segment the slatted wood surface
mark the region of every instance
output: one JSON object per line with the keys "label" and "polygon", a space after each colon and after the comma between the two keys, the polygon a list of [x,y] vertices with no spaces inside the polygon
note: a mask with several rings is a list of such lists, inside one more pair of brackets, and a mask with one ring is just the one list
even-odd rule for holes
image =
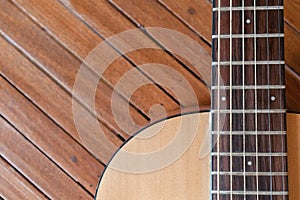
{"label": "slatted wood surface", "polygon": [[[203,81],[210,73],[210,65],[204,66],[200,75],[192,65],[179,56],[159,49],[143,49],[131,52],[115,60],[105,72],[97,88],[95,99],[95,113],[81,96],[75,98],[74,103],[86,117],[81,120],[82,125],[96,118],[104,132],[97,136],[99,143],[97,156],[85,146],[76,129],[72,112],[72,91],[77,73],[85,57],[100,43],[110,37],[127,30],[138,28],[139,38],[159,47],[161,41],[143,31],[143,27],[161,27],[176,30],[189,36],[202,46],[206,54],[200,55],[199,60],[210,60],[211,44],[211,2],[204,0],[109,0],[0,0],[0,109],[0,196],[4,199],[93,199],[99,177],[114,150],[106,142],[110,141],[118,148],[130,135],[119,127],[113,115],[111,101],[114,92],[118,102],[116,110],[123,120],[122,125],[132,133],[138,131],[139,126],[131,127],[126,114],[127,107],[134,121],[141,127],[146,125],[152,120],[161,119],[161,113],[150,113],[152,105],[158,104],[164,107],[168,115],[177,114],[181,105],[188,110],[193,110],[196,105],[188,96],[184,95],[186,92],[181,80],[175,80],[165,71],[149,72],[142,69],[140,65],[150,63],[159,63],[164,64],[179,72],[189,82],[196,94],[201,109],[207,109],[210,105],[209,91]],[[292,112],[300,112],[300,0],[285,0],[285,44],[287,99],[288,110]],[[125,84],[115,90],[116,83],[128,72],[135,69],[137,72],[134,78],[125,80]],[[143,81],[149,81],[153,84],[148,84],[133,92],[128,89]],[[171,89],[159,84],[163,79],[171,84]],[[185,97],[179,101],[175,94],[180,94]],[[86,79],[86,87],[90,87],[92,82]],[[87,132],[93,132],[92,127],[86,126]]]}

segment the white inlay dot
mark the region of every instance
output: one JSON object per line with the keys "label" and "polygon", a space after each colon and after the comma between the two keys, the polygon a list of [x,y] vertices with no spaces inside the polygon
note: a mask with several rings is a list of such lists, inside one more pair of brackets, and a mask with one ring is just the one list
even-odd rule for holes
{"label": "white inlay dot", "polygon": [[221,101],[225,102],[226,101],[226,97],[221,97]]}
{"label": "white inlay dot", "polygon": [[251,20],[250,19],[246,19],[246,23],[249,24],[251,23]]}
{"label": "white inlay dot", "polygon": [[252,164],[252,161],[248,161],[247,164],[248,166],[252,166],[253,162]]}
{"label": "white inlay dot", "polygon": [[271,96],[271,101],[275,101],[276,99],[276,97],[275,96]]}

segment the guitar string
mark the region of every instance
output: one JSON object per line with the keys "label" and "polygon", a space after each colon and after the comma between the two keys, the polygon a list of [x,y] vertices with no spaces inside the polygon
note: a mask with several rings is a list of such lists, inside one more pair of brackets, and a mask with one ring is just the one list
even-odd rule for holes
{"label": "guitar string", "polygon": [[221,44],[220,38],[221,22],[220,24],[221,16],[221,0],[218,0],[218,108],[217,125],[218,129],[217,146],[217,153],[218,151],[217,160],[217,196],[217,200],[220,200],[220,98],[221,100],[220,93],[220,80],[221,76],[220,67],[220,42]]}
{"label": "guitar string", "polygon": [[[271,64],[267,63],[267,83],[268,87],[267,92],[267,100],[268,98],[267,104],[269,112],[268,113],[268,132],[269,154],[270,152],[269,161],[269,168],[270,174],[269,178],[270,184],[269,188],[271,193],[271,197],[270,195],[271,200],[273,199],[273,194],[272,196],[273,190],[273,182],[272,175],[271,175],[273,170],[272,169],[272,155],[271,157],[272,149],[271,130],[271,122],[270,103],[270,98],[271,100],[270,93],[270,87],[269,89],[270,81],[270,65]],[[270,55],[269,32],[269,15],[268,4],[268,0],[265,0],[266,8],[266,29],[267,35],[266,40],[267,46],[266,51],[267,49],[267,61],[271,60],[270,59]]]}
{"label": "guitar string", "polygon": [[[256,55],[257,54],[256,36],[256,0],[254,0],[254,6],[253,4],[254,10],[253,24],[254,34],[254,72],[254,81],[255,89],[254,87],[255,97],[255,110],[257,111],[257,62],[256,64],[257,60]],[[257,113],[256,111],[255,113],[255,136],[256,148],[255,165],[256,173],[256,189],[257,193],[256,198],[258,200],[259,198],[259,188],[258,169],[258,139],[257,118]]]}
{"label": "guitar string", "polygon": [[[278,28],[278,32],[281,32],[280,29],[282,21],[280,15],[280,11],[278,8]],[[279,42],[278,43],[278,56],[281,61],[281,41],[281,40],[282,39],[278,38]],[[282,109],[282,104],[284,100],[282,98],[282,90],[278,90],[280,91],[279,94],[280,95],[279,100],[280,109]],[[279,80],[282,81],[283,81],[282,70],[282,65],[279,65]],[[282,154],[285,150],[284,149],[285,144],[284,139],[285,136],[281,136]],[[283,192],[288,189],[285,188],[285,177],[283,174],[282,179],[282,184],[283,184],[282,188],[282,192]],[[280,126],[281,131],[283,131],[283,127],[284,119],[283,120],[284,115],[281,115],[280,120]],[[282,164],[281,166],[282,168],[282,174],[285,170],[284,157],[282,156],[281,160]],[[282,194],[283,200],[285,200],[286,199],[284,194],[283,196]],[[280,6],[280,0],[278,0],[277,4]]]}
{"label": "guitar string", "polygon": [[230,125],[230,191],[231,191],[230,195],[230,199],[233,200],[233,179],[232,172],[233,166],[232,157],[233,159],[232,150],[232,114],[232,0],[230,0],[230,123],[229,121]]}
{"label": "guitar string", "polygon": [[243,82],[243,167],[244,177],[243,175],[244,183],[244,200],[246,200],[246,157],[245,155],[246,151],[245,146],[246,148],[246,138],[245,131],[246,133],[245,122],[245,35],[245,19],[244,0],[242,0],[242,55],[242,62],[243,60],[242,68],[243,78],[242,76]]}

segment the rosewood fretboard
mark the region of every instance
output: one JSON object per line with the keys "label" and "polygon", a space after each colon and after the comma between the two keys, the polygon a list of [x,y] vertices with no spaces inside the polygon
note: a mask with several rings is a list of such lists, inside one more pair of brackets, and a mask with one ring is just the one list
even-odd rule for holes
{"label": "rosewood fretboard", "polygon": [[288,199],[286,140],[285,111],[285,100],[283,36],[283,0],[213,0],[213,30],[212,41],[213,45],[212,82],[212,141],[213,145],[212,156],[212,179],[211,194],[213,200],[233,199],[244,200],[273,199],[279,200]]}

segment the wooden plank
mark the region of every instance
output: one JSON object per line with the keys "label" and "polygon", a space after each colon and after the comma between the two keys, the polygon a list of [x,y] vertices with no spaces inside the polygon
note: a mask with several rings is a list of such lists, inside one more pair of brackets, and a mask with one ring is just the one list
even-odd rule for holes
{"label": "wooden plank", "polygon": [[210,2],[205,0],[196,1],[194,0],[177,1],[167,0],[158,0],[159,3],[163,6],[171,13],[179,19],[187,26],[191,29],[193,29],[196,33],[204,38],[207,42],[211,43],[212,25],[211,27],[212,15],[212,7]]}
{"label": "wooden plank", "polygon": [[287,116],[288,136],[287,134],[288,148],[288,157],[289,185],[289,199],[299,199],[300,197],[300,189],[299,191],[300,183],[300,178],[299,180],[300,174],[300,143],[300,134],[299,136],[300,128],[300,114],[288,114]]}
{"label": "wooden plank", "polygon": [[299,102],[300,98],[300,86],[299,75],[294,72],[290,67],[286,66],[285,70],[286,76],[286,104],[289,111],[294,112],[300,112],[300,106]]}
{"label": "wooden plank", "polygon": [[35,187],[8,163],[1,157],[0,160],[0,186],[1,184],[0,192],[0,196],[1,196],[6,199],[15,199],[34,200],[38,200],[49,199]]}
{"label": "wooden plank", "polygon": [[[0,52],[0,73],[16,87],[26,96],[30,98],[39,108],[49,116],[75,139],[84,146],[84,143],[77,132],[73,118],[72,107],[72,98],[61,88],[47,76],[39,70],[28,60],[24,57],[6,41],[0,37],[0,48],[6,50]],[[98,154],[95,155],[103,162],[106,163],[114,153],[114,149],[108,144],[110,143],[107,138],[116,145],[115,149],[122,144],[122,141],[110,130],[100,123],[99,123],[102,129],[105,134],[96,134],[98,143],[100,149]],[[90,121],[95,119],[85,108],[81,108],[81,112],[87,117],[81,119],[80,122],[87,125]],[[95,133],[94,127],[86,126],[85,133],[80,134]],[[81,107],[75,100],[75,106]]]}
{"label": "wooden plank", "polygon": [[[299,54],[300,50],[300,33],[298,32],[297,32],[287,24],[285,24],[285,59],[287,64],[291,67],[300,75],[300,58]],[[297,81],[300,81],[300,77],[299,80]]]}
{"label": "wooden plank", "polygon": [[[96,190],[96,186],[99,176],[103,170],[103,165],[100,163],[80,145],[54,123],[37,108],[33,105],[19,93],[1,77],[0,82],[1,89],[0,92],[1,99],[0,106],[1,115],[5,117],[9,121],[21,132],[25,135],[25,137],[33,143],[59,166],[63,169],[76,181],[82,185],[93,194]],[[14,145],[6,150],[11,150],[19,145]],[[3,140],[7,137],[3,135]],[[23,150],[27,148],[23,148]]]}
{"label": "wooden plank", "polygon": [[[115,12],[119,11],[128,18],[134,23],[136,27],[157,27],[170,29],[186,35],[190,36],[202,46],[206,54],[210,54],[210,50],[208,45],[198,36],[192,33],[187,27],[174,17],[167,11],[155,0],[147,1],[144,0],[140,1],[134,0],[129,1],[108,1],[117,9]],[[81,13],[82,8],[77,5],[81,1],[77,0],[73,0],[69,1],[65,0],[60,1],[66,2],[74,8],[78,9],[80,16],[92,25],[97,30],[101,31],[102,26],[95,27],[96,24],[102,25],[100,21],[105,21],[99,17],[97,19],[85,17],[88,12]],[[191,63],[189,63],[184,59],[175,54],[174,56],[188,67],[188,69],[194,71],[198,77],[204,77],[211,72],[203,69],[200,74]],[[99,5],[97,10],[103,10],[103,4],[98,2],[104,2],[107,4],[104,0],[100,1],[92,0],[93,3],[90,5]],[[209,60],[209,55],[205,55],[207,56],[200,57],[199,62],[203,65],[208,58]],[[111,14],[113,19],[115,19],[114,23],[120,24],[121,25],[124,20],[117,20],[114,15]],[[155,35],[148,32],[152,37],[159,41],[159,39],[155,37]],[[87,10],[88,6],[81,6]],[[203,66],[196,66],[201,68]],[[90,10],[94,10],[91,7]],[[133,60],[136,61],[137,59]]]}
{"label": "wooden plank", "polygon": [[92,196],[61,170],[52,162],[44,155],[39,151],[18,132],[12,127],[2,118],[0,116],[0,134],[1,138],[0,143],[0,148],[2,156],[17,169],[21,173],[37,187],[46,194],[49,198],[54,199],[92,199]]}
{"label": "wooden plank", "polygon": [[[81,62],[73,56],[51,38],[31,21],[8,1],[1,0],[0,13],[0,20],[1,18],[0,26],[2,30],[2,34],[10,40],[26,55],[34,62],[46,73],[59,84],[69,93],[71,94],[73,85]],[[101,81],[100,80],[96,93],[97,98],[95,102],[96,109],[98,116],[101,120],[103,122],[121,133],[124,137],[128,137],[119,127],[116,123],[112,113],[111,98],[113,91],[105,82]],[[117,112],[123,120],[121,125],[127,127],[130,122],[130,118],[123,113],[124,108],[128,108],[134,121],[139,124],[144,125],[148,122],[136,109],[128,105],[127,101],[119,95],[115,95],[120,105],[115,107],[115,109],[122,109]],[[96,82],[98,78],[91,71],[83,86],[90,90],[94,84],[99,82]],[[85,93],[76,94],[82,102],[92,110],[93,107],[84,102],[85,97]],[[134,132],[138,131],[131,127],[126,128]],[[16,24],[13,26],[10,24]]]}
{"label": "wooden plank", "polygon": [[299,34],[300,30],[300,20],[299,22],[300,16],[300,11],[299,13],[300,7],[300,1],[298,0],[286,0],[284,1],[285,13],[285,20],[295,28],[298,32]]}
{"label": "wooden plank", "polygon": [[[68,12],[57,2],[45,1],[46,0],[39,1],[35,0],[33,1],[15,0],[14,3],[34,19],[59,41],[83,60],[85,57],[101,40],[77,18]],[[121,13],[116,10],[106,1],[62,1],[64,5],[70,8],[74,12],[77,17],[79,16],[85,20],[102,38],[107,38],[124,31],[135,28]],[[168,65],[185,77],[193,88],[197,96],[200,105],[209,105],[207,90],[204,85],[170,56],[161,50],[148,49],[133,51],[126,56],[137,66],[147,63],[159,63]],[[163,104],[167,112],[171,112],[173,110],[177,110],[178,106],[167,98],[162,93],[157,91],[157,88],[149,85],[139,88],[130,98],[131,92],[127,89],[132,87],[133,81],[128,80],[124,86],[118,90],[145,112],[147,115],[152,104]],[[119,78],[134,68],[123,58],[119,58],[105,71],[104,78],[115,86]],[[175,97],[174,93],[185,94],[185,89],[180,81],[174,78],[169,74],[162,70],[157,69],[155,74],[150,74],[146,71],[139,68],[158,84],[160,82],[159,75],[163,77],[167,80],[170,79],[169,83],[172,83],[172,89],[165,87],[163,88]],[[138,31],[136,40],[150,45],[159,48],[158,46],[140,31]],[[181,95],[185,97],[180,103],[186,107],[194,106],[195,102],[192,102],[188,95]],[[135,83],[140,82],[146,82],[138,72],[134,79],[137,79]],[[149,96],[149,91],[151,91],[152,98],[141,98],[146,92]],[[84,39],[81,45],[81,39],[84,34]],[[154,116],[158,118],[162,116]]]}
{"label": "wooden plank", "polygon": [[208,45],[181,22],[177,19],[155,0],[130,0],[126,1],[116,0],[110,0],[110,2],[118,8],[122,12],[131,18],[136,22],[141,25],[145,27],[158,27],[167,28],[178,31],[189,36],[200,43],[203,48],[207,50],[208,53],[210,53],[210,49]]}
{"label": "wooden plank", "polygon": [[[88,54],[99,44],[103,41],[94,33],[83,23],[69,12],[66,8],[56,1],[48,1],[40,0],[28,1],[16,0],[15,3],[21,9],[47,31],[52,36],[63,45],[83,61]],[[126,97],[134,105],[140,109],[144,114],[148,115],[149,109],[153,104],[164,104],[167,111],[176,109],[178,106],[175,102],[157,87],[153,84],[149,84],[139,88],[135,93],[136,95],[130,96],[133,92],[128,89],[134,87],[134,79],[137,82],[145,82],[148,80],[141,73],[137,72],[134,77],[128,78],[126,80],[124,87],[114,88],[116,90]],[[111,87],[115,86],[116,82],[112,82],[108,77],[114,77],[115,81],[121,78],[126,78],[124,74],[133,68],[130,63],[123,58],[119,58],[107,69],[103,80],[108,83]],[[144,96],[145,93],[149,93],[150,90],[153,98],[143,99],[136,96]],[[110,50],[114,51],[111,47]],[[95,65],[91,65],[92,68]]]}

